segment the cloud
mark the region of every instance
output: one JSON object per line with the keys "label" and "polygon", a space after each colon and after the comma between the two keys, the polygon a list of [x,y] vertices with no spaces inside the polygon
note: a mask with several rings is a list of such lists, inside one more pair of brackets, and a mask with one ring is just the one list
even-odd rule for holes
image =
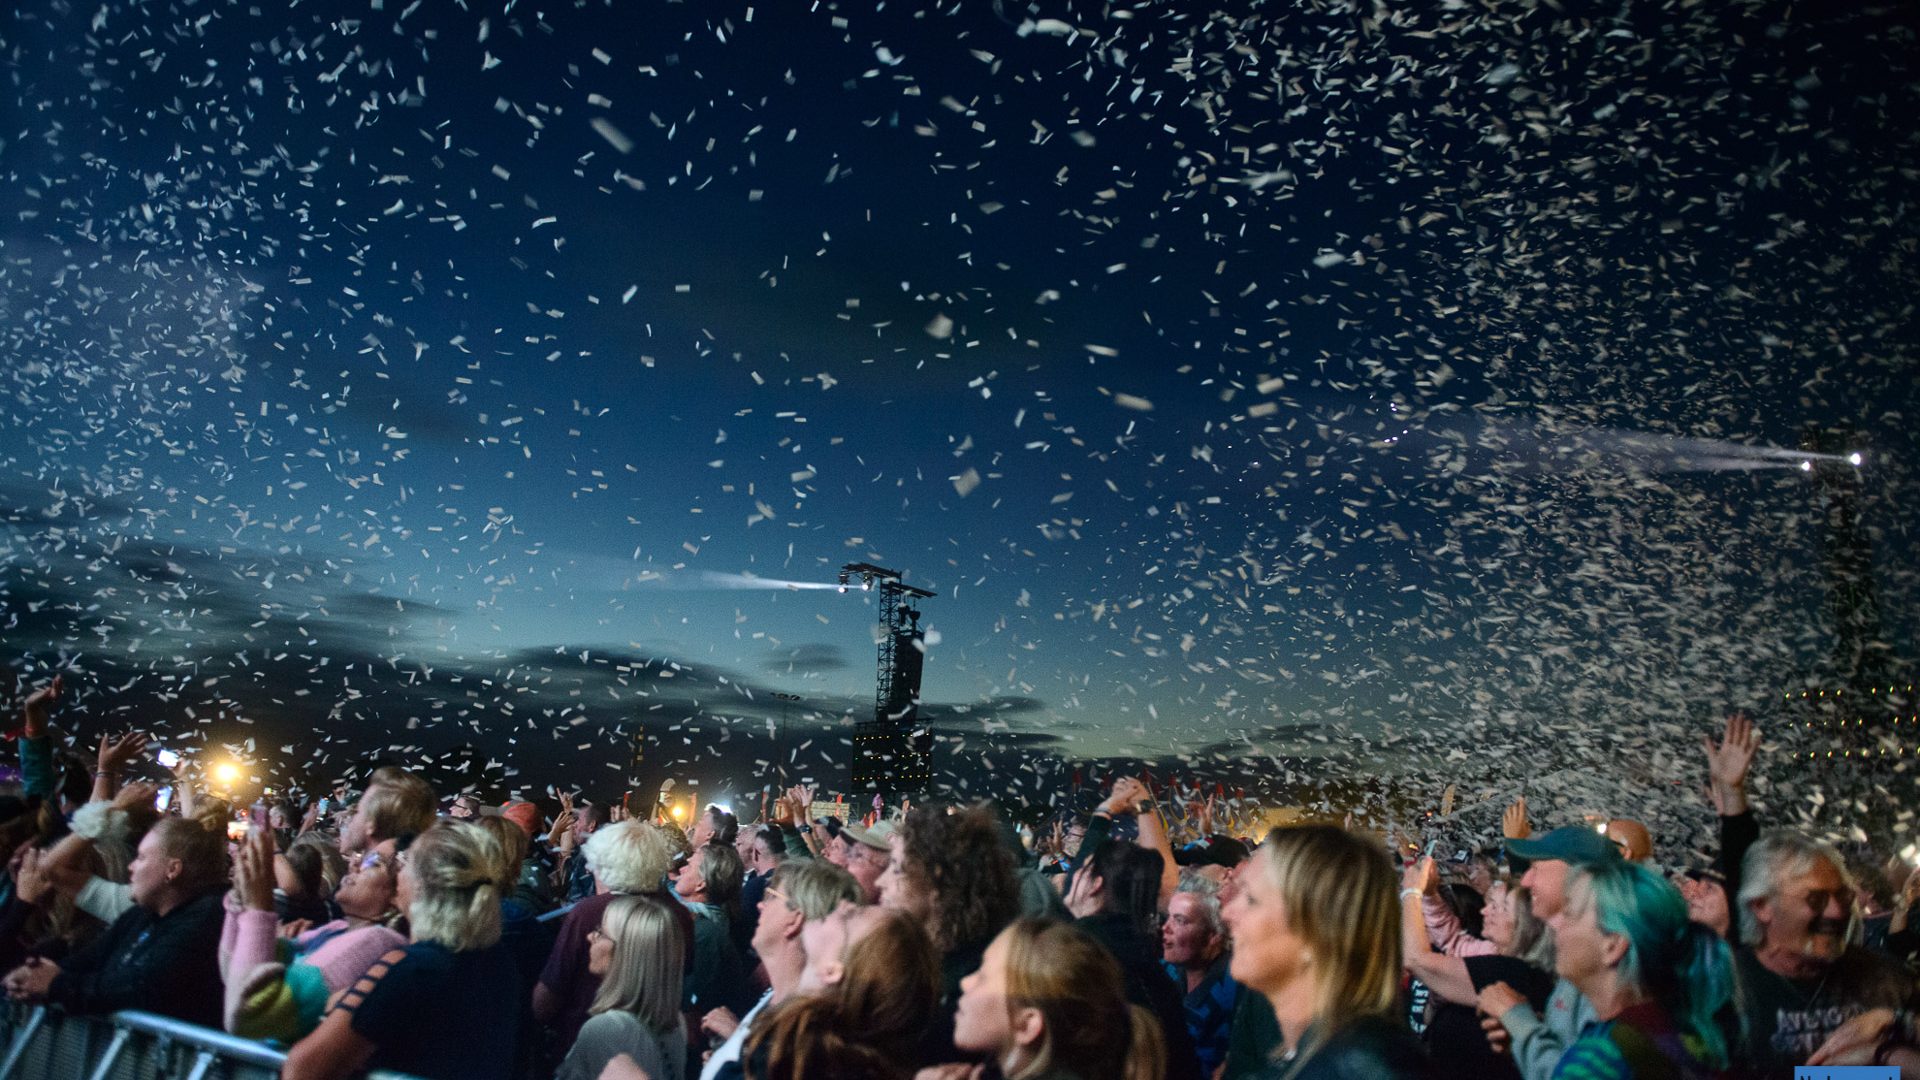
{"label": "cloud", "polygon": [[840,646],[826,643],[803,643],[788,649],[777,652],[765,659],[762,664],[763,669],[771,672],[787,674],[811,674],[842,670],[848,667],[844,649]]}

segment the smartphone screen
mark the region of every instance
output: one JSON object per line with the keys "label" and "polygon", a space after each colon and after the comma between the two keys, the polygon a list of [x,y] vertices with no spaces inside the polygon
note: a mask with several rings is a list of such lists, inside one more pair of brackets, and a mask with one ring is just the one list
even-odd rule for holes
{"label": "smartphone screen", "polygon": [[228,822],[227,831],[230,840],[236,841],[245,840],[250,830],[250,822],[243,819],[237,819]]}
{"label": "smartphone screen", "polygon": [[163,814],[167,811],[172,800],[173,788],[169,786],[164,786],[157,789],[155,800],[156,809]]}
{"label": "smartphone screen", "polygon": [[178,752],[163,748],[156,753],[156,758],[161,765],[168,769],[176,768],[181,760]]}

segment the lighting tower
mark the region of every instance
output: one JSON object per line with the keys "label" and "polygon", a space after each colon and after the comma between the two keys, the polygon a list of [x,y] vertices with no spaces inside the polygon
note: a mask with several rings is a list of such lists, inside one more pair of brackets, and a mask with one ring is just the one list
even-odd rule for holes
{"label": "lighting tower", "polygon": [[924,660],[923,634],[918,625],[920,614],[914,602],[938,594],[902,583],[899,572],[867,563],[850,563],[839,574],[840,589],[845,592],[857,577],[863,590],[878,589],[880,627],[874,719],[856,724],[851,786],[854,791],[872,791],[889,800],[921,790],[930,778],[931,732],[919,723],[917,712]]}
{"label": "lighting tower", "polygon": [[1803,429],[1799,449],[1823,455],[1818,463],[1808,470],[1825,504],[1824,565],[1828,588],[1823,611],[1834,642],[1827,677],[1857,694],[1888,681],[1893,655],[1885,635],[1873,571],[1871,542],[1860,520],[1860,466],[1865,462],[1846,431],[1810,425]]}
{"label": "lighting tower", "polygon": [[[1872,541],[1861,519],[1861,468],[1866,462],[1851,432],[1810,423],[1803,429],[1799,448],[1811,455],[1800,466],[1814,484],[1820,503],[1823,566],[1826,586],[1821,623],[1832,640],[1826,661],[1799,689],[1784,694],[1789,728],[1799,728],[1804,744],[1790,756],[1806,758],[1807,778],[1826,793],[1826,804],[1840,809],[1850,824],[1863,829],[1881,847],[1895,834],[1896,811],[1912,796],[1914,780],[1908,758],[1920,757],[1920,709],[1916,708],[1912,675],[1898,660],[1887,636],[1874,577]],[[1864,815],[1849,807],[1866,807]]]}

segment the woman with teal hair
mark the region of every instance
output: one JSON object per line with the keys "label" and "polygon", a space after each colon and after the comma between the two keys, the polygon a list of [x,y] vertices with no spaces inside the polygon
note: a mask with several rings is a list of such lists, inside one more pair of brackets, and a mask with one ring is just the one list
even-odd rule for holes
{"label": "woman with teal hair", "polygon": [[1713,931],[1690,921],[1684,897],[1664,878],[1640,865],[1622,861],[1579,868],[1570,876],[1565,907],[1550,921],[1556,933],[1556,969],[1591,1001],[1598,1017],[1564,1053],[1554,1073],[1555,1080],[1626,1080],[1630,1078],[1693,1080],[1718,1076],[1728,1067],[1727,1042],[1715,1018],[1732,996],[1732,969],[1729,949]]}

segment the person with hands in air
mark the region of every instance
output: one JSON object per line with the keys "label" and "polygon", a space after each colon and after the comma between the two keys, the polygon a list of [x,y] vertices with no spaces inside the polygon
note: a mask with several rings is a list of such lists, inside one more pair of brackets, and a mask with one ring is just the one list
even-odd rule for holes
{"label": "person with hands in air", "polygon": [[585,842],[604,824],[602,807],[570,793],[560,793],[561,808],[548,835],[548,843],[554,854],[555,871],[554,886],[562,904],[572,904],[594,894],[596,886],[585,857]]}
{"label": "person with hands in air", "polygon": [[50,681],[30,692],[22,703],[20,727],[14,732],[7,732],[9,738],[19,737],[23,794],[30,799],[37,796],[54,804],[63,816],[75,807],[60,804],[59,779],[55,764],[55,752],[50,732],[52,710],[64,693],[64,677],[56,674]]}
{"label": "person with hands in air", "polygon": [[1920,1068],[1920,1055],[1909,1023],[1872,1020],[1851,1023],[1866,1014],[1906,1014],[1920,1005],[1913,979],[1895,962],[1856,943],[1859,889],[1839,852],[1830,844],[1792,829],[1761,833],[1748,802],[1748,778],[1760,741],[1750,718],[1738,713],[1727,718],[1720,742],[1702,738],[1713,798],[1720,815],[1721,858],[1739,938],[1733,953],[1743,1034],[1735,1054],[1740,1063],[1762,1077],[1787,1076],[1832,1043],[1824,1064],[1855,1056],[1864,1030],[1873,1032],[1875,1063],[1908,1062]]}
{"label": "person with hands in air", "polygon": [[[1524,1080],[1549,1080],[1566,1048],[1596,1019],[1593,1009],[1576,985],[1563,978],[1556,983],[1543,1012],[1536,1012],[1526,994],[1504,981],[1480,987],[1478,1003],[1483,1029],[1496,1052],[1509,1052]],[[1507,840],[1506,847],[1517,866],[1524,859],[1527,865],[1520,882],[1529,895],[1531,915],[1550,926],[1565,904],[1567,876],[1576,868],[1621,861],[1620,849],[1589,826],[1564,826],[1541,835]]]}
{"label": "person with hands in air", "polygon": [[[1160,967],[1159,903],[1171,854],[1134,844],[1118,843],[1107,836],[1100,839],[1075,871],[1064,902],[1077,927],[1105,947],[1119,964],[1129,1001],[1146,1008],[1162,1027],[1160,1035],[1169,1080],[1200,1077],[1199,1059],[1187,1027],[1182,994]],[[1115,782],[1112,793],[1096,814],[1110,822],[1115,815],[1140,814],[1143,821],[1154,812],[1143,804],[1151,797],[1145,784],[1130,777]],[[1094,829],[1089,826],[1089,841],[1093,843]]]}
{"label": "person with hands in air", "polygon": [[[1534,1009],[1544,1008],[1555,982],[1551,969],[1551,942],[1545,926],[1533,917],[1526,889],[1495,881],[1488,889],[1482,911],[1485,950],[1450,954],[1444,950],[1428,905],[1439,899],[1433,858],[1424,857],[1407,866],[1400,891],[1402,945],[1407,970],[1431,990],[1435,1005],[1422,1034],[1438,1070],[1446,1075],[1488,1080],[1519,1076],[1512,1060],[1491,1050],[1474,1012],[1480,990],[1497,982],[1518,988]],[[1450,909],[1442,923],[1453,941],[1463,936]]]}
{"label": "person with hands in air", "polygon": [[406,946],[408,939],[396,928],[403,923],[397,900],[399,842],[384,839],[353,862],[334,892],[341,918],[310,929],[296,923],[297,933],[285,937],[277,920],[274,890],[275,843],[270,831],[252,831],[242,843],[234,865],[234,888],[227,894],[219,954],[225,990],[223,1016],[225,1030],[244,1037],[294,1043],[317,1025],[331,996],[344,991],[382,955]]}
{"label": "person with hands in air", "polygon": [[493,834],[475,824],[448,819],[434,824],[397,857],[396,903],[407,915],[411,943],[383,954],[332,1003],[316,1028],[290,1048],[282,1074],[284,1080],[342,1080],[368,1069],[388,1069],[432,1080],[507,1080],[514,1066],[521,988],[513,957],[501,943],[502,889],[511,885],[506,856]]}

